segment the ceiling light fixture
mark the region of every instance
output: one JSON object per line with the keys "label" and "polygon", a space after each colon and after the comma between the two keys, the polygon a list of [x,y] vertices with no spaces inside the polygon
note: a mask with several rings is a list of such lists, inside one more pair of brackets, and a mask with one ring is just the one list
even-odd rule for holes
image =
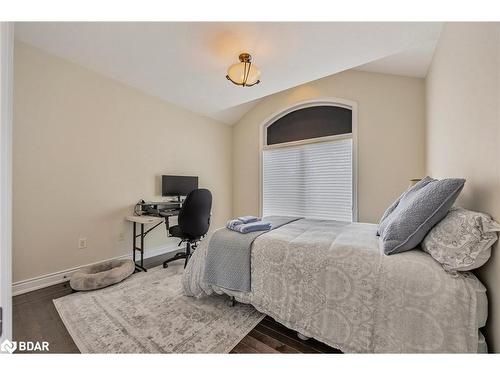
{"label": "ceiling light fixture", "polygon": [[250,54],[246,53],[239,54],[240,63],[234,64],[229,67],[227,76],[225,77],[233,83],[237,85],[245,87],[246,86],[250,87],[259,83],[260,74],[260,70],[251,62],[252,58]]}

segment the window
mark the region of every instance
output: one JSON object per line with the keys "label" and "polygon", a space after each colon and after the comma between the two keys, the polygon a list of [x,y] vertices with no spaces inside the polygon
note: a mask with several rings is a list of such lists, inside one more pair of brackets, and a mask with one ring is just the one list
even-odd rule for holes
{"label": "window", "polygon": [[304,140],[336,135],[352,133],[352,110],[347,108],[336,106],[312,106],[293,111],[278,119],[266,128],[266,144],[271,145],[294,141]]}
{"label": "window", "polygon": [[[344,107],[326,106],[318,106],[295,110],[280,118],[265,128],[266,140],[263,152],[263,161],[262,212],[264,216],[273,215],[300,216],[309,218],[345,221],[353,221],[353,150],[352,127],[352,110]],[[309,115],[312,122],[306,121]]]}

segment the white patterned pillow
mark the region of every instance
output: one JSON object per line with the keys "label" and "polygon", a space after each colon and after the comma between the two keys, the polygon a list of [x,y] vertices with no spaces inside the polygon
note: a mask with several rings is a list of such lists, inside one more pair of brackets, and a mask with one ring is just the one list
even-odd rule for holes
{"label": "white patterned pillow", "polygon": [[493,220],[489,215],[471,211],[461,208],[452,208],[444,219],[443,219],[432,229],[428,233],[421,244],[422,249],[429,254],[437,261],[442,264],[444,269],[451,272],[458,271],[466,271],[478,268],[484,264],[489,258],[491,254],[491,247],[498,238],[497,232],[500,232],[500,225]]}

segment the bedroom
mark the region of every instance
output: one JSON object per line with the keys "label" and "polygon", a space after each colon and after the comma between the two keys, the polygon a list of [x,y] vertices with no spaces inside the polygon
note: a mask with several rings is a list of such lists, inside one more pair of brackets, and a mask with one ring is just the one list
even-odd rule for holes
{"label": "bedroom", "polygon": [[[2,294],[4,351],[58,353],[499,353],[500,346],[498,233],[500,229],[499,169],[500,129],[500,24],[495,22],[2,22],[2,91],[12,89],[12,96],[2,96],[2,143],[12,131],[11,242],[2,234]],[[8,186],[2,171],[2,228],[8,220]]]}

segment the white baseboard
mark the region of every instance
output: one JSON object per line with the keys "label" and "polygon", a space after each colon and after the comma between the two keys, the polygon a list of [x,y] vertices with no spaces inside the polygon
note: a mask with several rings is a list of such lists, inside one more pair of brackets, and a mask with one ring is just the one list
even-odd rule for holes
{"label": "white baseboard", "polygon": [[[132,259],[132,254],[128,254],[109,259],[57,272],[29,279],[19,281],[12,284],[12,295],[15,296],[50,286],[69,280],[72,274],[81,268],[111,260],[118,259]],[[165,245],[147,249],[144,253],[144,259],[151,258],[156,256],[178,251],[183,249],[183,247],[176,246],[176,244],[169,244]]]}

